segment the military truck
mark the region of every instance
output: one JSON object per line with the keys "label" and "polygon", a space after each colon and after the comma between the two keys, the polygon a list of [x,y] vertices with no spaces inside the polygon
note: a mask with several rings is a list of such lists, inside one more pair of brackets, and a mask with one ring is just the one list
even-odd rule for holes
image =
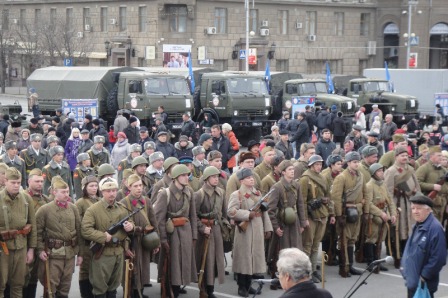
{"label": "military truck", "polygon": [[356,111],[356,104],[354,100],[347,97],[336,94],[329,94],[326,81],[322,79],[296,79],[293,80],[284,81],[282,99],[282,110],[292,112],[292,107],[299,97],[305,96],[306,97],[313,97],[315,106],[320,106],[324,105],[330,107],[336,104],[337,109],[343,113],[343,117],[350,123]]}
{"label": "military truck", "polygon": [[343,92],[340,93],[355,100],[358,106],[364,106],[366,110],[365,114],[368,115],[372,110],[372,105],[377,104],[383,113],[383,117],[387,114],[393,114],[393,120],[397,125],[406,123],[411,119],[418,115],[419,102],[416,97],[408,95],[400,94],[391,92],[389,82],[383,79],[365,78],[351,78],[348,80],[342,76],[334,78],[335,87]]}
{"label": "military truck", "polygon": [[269,120],[272,110],[271,99],[267,89],[266,81],[264,74],[239,72],[213,72],[209,73],[204,73],[200,82],[200,89],[196,91],[194,102],[195,106],[200,112],[195,118],[197,121],[201,119],[204,113],[209,113],[221,124],[226,122],[232,125],[233,130],[243,146],[247,144],[248,140],[253,139],[258,140],[262,133],[270,133],[270,127],[274,124],[275,120]]}

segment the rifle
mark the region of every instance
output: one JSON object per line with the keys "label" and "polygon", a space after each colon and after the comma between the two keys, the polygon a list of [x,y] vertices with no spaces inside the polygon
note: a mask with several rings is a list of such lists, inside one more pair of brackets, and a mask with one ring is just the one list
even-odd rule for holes
{"label": "rifle", "polygon": [[[364,250],[363,245],[364,247],[366,234],[368,228],[369,222],[364,216],[362,216],[361,227],[360,231],[361,230],[359,239],[357,247],[358,249],[355,256],[356,262],[360,263],[364,262]],[[367,215],[370,217],[370,214]]]}
{"label": "rifle", "polygon": [[200,291],[200,293],[199,297],[202,298],[207,298],[208,296],[207,292],[206,291],[206,283],[204,277],[203,279],[207,255],[208,251],[209,243],[209,238],[207,235],[205,238],[204,245],[204,249],[201,263],[201,267],[199,272],[198,283],[198,287]]}
{"label": "rifle", "polygon": [[[248,210],[250,212],[254,211],[257,212],[260,210],[263,212],[268,210],[268,206],[267,205],[266,200],[271,193],[272,193],[274,189],[271,189],[268,193],[261,198],[260,199],[257,203]],[[239,227],[240,232],[244,232],[247,230],[250,220],[248,221],[243,221],[238,224],[238,229]]]}
{"label": "rifle", "polygon": [[125,264],[125,277],[124,294],[124,298],[131,298],[132,296],[132,272],[134,268],[134,263],[133,265],[132,259],[126,259]]}
{"label": "rifle", "polygon": [[342,198],[342,211],[341,215],[342,221],[345,224],[340,226],[340,255],[339,262],[340,270],[339,274],[343,277],[347,277],[346,264],[346,256],[345,237],[345,233],[344,228],[345,230],[346,212],[346,197],[345,193],[343,193]]}
{"label": "rifle", "polygon": [[[53,298],[50,275],[49,266],[49,256],[47,256],[47,260],[45,262],[45,273],[44,292],[44,297]],[[46,291],[46,296],[45,294]]]}
{"label": "rifle", "polygon": [[[442,176],[436,184],[440,185],[441,187],[448,179],[448,174],[443,176]],[[428,195],[429,198],[433,200],[434,200],[438,193],[438,191],[434,190],[432,190]]]}
{"label": "rifle", "polygon": [[[386,224],[387,223],[383,221],[383,222],[381,225],[379,233],[379,236],[376,243],[376,249],[375,254],[376,260],[379,260],[381,255],[382,240],[383,238],[384,232],[384,228]],[[380,268],[379,264],[375,269],[375,273],[379,273]],[[385,211],[387,214],[387,209]]]}
{"label": "rifle", "polygon": [[161,298],[165,298],[174,297],[171,286],[171,272],[170,265],[171,267],[170,260],[170,253],[169,249],[164,248],[163,271],[161,275]]}
{"label": "rifle", "polygon": [[[129,220],[132,216],[136,214],[146,206],[141,206],[133,211],[128,215],[126,216],[116,223],[112,224],[113,225],[109,227],[106,232],[110,234],[111,235],[115,234],[122,227],[125,222]],[[104,246],[104,245],[97,242],[93,242],[90,247],[90,249],[94,255],[100,254],[101,253]]]}

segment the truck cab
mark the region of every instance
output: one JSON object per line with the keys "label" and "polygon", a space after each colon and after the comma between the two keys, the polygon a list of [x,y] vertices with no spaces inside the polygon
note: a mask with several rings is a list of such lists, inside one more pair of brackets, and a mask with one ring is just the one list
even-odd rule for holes
{"label": "truck cab", "polygon": [[357,78],[349,81],[349,85],[347,89],[347,96],[355,100],[359,106],[364,106],[366,109],[366,114],[370,114],[372,109],[372,105],[377,104],[382,111],[384,116],[387,114],[393,114],[393,121],[398,124],[406,123],[418,114],[418,101],[416,97],[408,95],[393,93],[387,80],[367,78]]}
{"label": "truck cab", "polygon": [[304,96],[314,97],[316,106],[324,105],[330,107],[336,104],[338,111],[342,112],[344,118],[351,118],[354,116],[356,108],[356,104],[354,100],[347,97],[335,94],[328,94],[326,81],[321,79],[297,79],[295,80],[289,80],[284,83],[283,97],[282,101],[283,105],[282,109],[291,113],[293,104],[299,97]]}

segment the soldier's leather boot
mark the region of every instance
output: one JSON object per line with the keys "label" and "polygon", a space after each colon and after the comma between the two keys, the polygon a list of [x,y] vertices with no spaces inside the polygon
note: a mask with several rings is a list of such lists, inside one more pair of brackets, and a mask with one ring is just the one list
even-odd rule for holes
{"label": "soldier's leather boot", "polygon": [[172,290],[174,298],[175,298],[179,297],[180,291],[180,286],[171,286],[172,288]]}
{"label": "soldier's leather boot", "polygon": [[[252,282],[252,276],[250,275],[246,275],[246,286],[248,293],[249,294],[254,295],[252,294],[260,295],[261,293],[261,287],[260,289],[256,289],[251,286]],[[261,279],[263,279],[262,277]]]}
{"label": "soldier's leather boot", "polygon": [[372,267],[370,265],[374,260],[374,249],[373,244],[369,243],[365,243],[364,246],[364,257],[367,261],[367,269],[370,273],[372,271]]}
{"label": "soldier's leather boot", "polygon": [[37,284],[28,284],[28,286],[23,288],[23,297],[30,298],[35,298],[36,296],[36,292]]}
{"label": "soldier's leather boot", "polygon": [[358,270],[353,267],[354,253],[354,248],[353,246],[349,246],[348,245],[347,250],[349,261],[349,271],[351,275],[361,275],[362,273],[362,271]]}
{"label": "soldier's leather boot", "polygon": [[106,297],[109,298],[116,298],[117,292],[116,290],[112,291],[108,291],[106,294]]}
{"label": "soldier's leather boot", "polygon": [[347,269],[344,261],[342,260],[345,260],[344,251],[340,250],[339,251],[339,261],[340,259],[339,266],[339,275],[344,278],[351,277],[351,275],[349,271]]}
{"label": "soldier's leather boot", "polygon": [[209,298],[217,298],[214,294],[214,286],[211,286],[207,285],[206,288],[207,293],[208,297]]}

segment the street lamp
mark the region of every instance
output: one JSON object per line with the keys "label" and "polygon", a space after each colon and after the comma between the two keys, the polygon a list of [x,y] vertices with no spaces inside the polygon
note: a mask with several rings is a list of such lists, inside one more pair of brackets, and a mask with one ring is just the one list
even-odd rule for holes
{"label": "street lamp", "polygon": [[[408,0],[408,12],[407,10],[408,18],[408,32],[403,35],[404,38],[407,38],[407,47],[406,64],[406,68],[409,69],[409,65],[411,48],[411,44],[410,39],[411,37],[415,37],[415,33],[411,33],[412,19],[412,12],[413,6],[417,6],[418,2],[417,0]],[[401,13],[406,14],[406,10]],[[422,11],[418,11],[419,15]]]}
{"label": "street lamp", "polygon": [[109,41],[105,41],[104,43],[106,51],[106,55],[109,56],[111,55],[111,50],[110,43]]}
{"label": "street lamp", "polygon": [[249,33],[249,10],[250,12],[249,5],[249,0],[245,0],[246,18],[246,51],[245,70],[247,74],[249,70],[249,38],[254,36],[255,34],[255,32],[251,31]]}

